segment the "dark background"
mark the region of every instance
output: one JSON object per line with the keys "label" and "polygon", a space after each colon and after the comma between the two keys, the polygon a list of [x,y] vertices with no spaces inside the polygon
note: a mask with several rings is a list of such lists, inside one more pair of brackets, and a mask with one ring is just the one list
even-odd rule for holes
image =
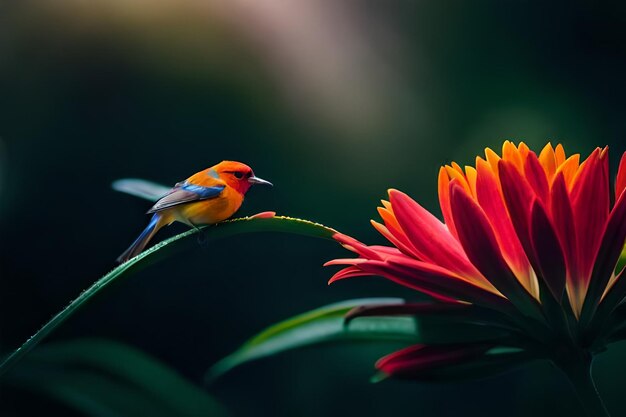
{"label": "dark background", "polygon": [[[0,348],[4,354],[17,346],[91,283],[114,267],[114,260],[145,226],[148,202],[111,191],[110,182],[122,177],[141,177],[170,185],[225,158],[244,161],[275,187],[251,189],[240,214],[271,210],[324,223],[368,242],[384,242],[368,224],[387,188],[401,188],[437,214],[436,177],[439,165],[453,161],[469,165],[488,145],[498,150],[504,139],[524,140],[537,151],[549,140],[585,156],[597,146],[610,145],[612,176],[625,145],[626,8],[623,3],[518,1],[426,2],[325,1],[128,1],[34,1],[0,2]],[[253,334],[272,323],[326,303],[365,296],[402,296],[414,299],[415,294],[373,277],[325,285],[334,270],[320,266],[324,261],[347,254],[336,245],[293,235],[241,235],[164,260],[106,291],[52,335],[50,341],[89,336],[112,338],[147,351],[198,384],[207,368]],[[457,416],[580,415],[580,408],[566,384],[550,366],[540,364],[487,381],[437,385],[392,382],[369,384],[375,358],[394,349],[389,346],[349,346],[294,352],[244,366],[225,376],[210,392],[236,416]],[[617,345],[599,360],[596,372],[601,393],[615,416],[626,415],[623,391],[626,349]],[[42,409],[67,415],[73,411],[25,391],[0,396],[0,409],[12,415],[37,415]],[[158,239],[186,229],[177,224],[159,234]]]}

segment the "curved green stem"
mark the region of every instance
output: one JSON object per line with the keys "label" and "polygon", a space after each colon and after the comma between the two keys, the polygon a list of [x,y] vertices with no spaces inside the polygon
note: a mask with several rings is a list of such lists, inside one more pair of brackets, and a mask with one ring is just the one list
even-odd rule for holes
{"label": "curved green stem", "polygon": [[578,356],[578,360],[561,362],[556,364],[565,374],[572,385],[588,416],[591,417],[611,417],[597,389],[591,373],[592,363],[591,355],[586,353]]}

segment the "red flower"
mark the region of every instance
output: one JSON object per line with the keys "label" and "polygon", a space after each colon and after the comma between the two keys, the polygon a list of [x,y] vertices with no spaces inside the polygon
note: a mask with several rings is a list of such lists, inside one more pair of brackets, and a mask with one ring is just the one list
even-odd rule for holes
{"label": "red flower", "polygon": [[[553,148],[549,143],[538,156],[522,143],[517,146],[508,141],[503,144],[502,157],[486,148],[485,158],[477,157],[475,167],[466,166],[464,170],[455,163],[441,168],[439,174],[439,199],[444,221],[440,220],[402,192],[389,189],[389,199],[377,209],[384,223],[372,222],[373,226],[394,246],[368,246],[346,235],[338,234],[334,238],[359,258],[330,260],[326,265],[348,265],[332,277],[330,282],[362,275],[379,275],[433,297],[438,305],[491,311],[501,319],[483,321],[483,325],[507,322],[516,336],[511,344],[522,350],[537,352],[557,362],[563,350],[592,355],[617,337],[620,305],[626,294],[626,278],[623,271],[615,269],[626,238],[626,153],[622,157],[615,184],[615,204],[611,205],[608,169],[608,150],[598,148],[581,164],[577,154],[567,157],[561,145]],[[483,356],[494,344],[467,344],[431,346],[417,345],[387,356],[376,365],[386,375],[414,378],[425,377],[430,370],[446,365],[469,362]],[[402,307],[370,307],[354,312],[350,316],[388,314],[418,314],[425,304],[409,304]]]}

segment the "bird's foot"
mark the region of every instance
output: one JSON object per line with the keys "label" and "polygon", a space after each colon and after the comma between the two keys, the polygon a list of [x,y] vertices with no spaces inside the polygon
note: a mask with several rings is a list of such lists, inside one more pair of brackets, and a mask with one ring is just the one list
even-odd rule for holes
{"label": "bird's foot", "polygon": [[190,222],[191,227],[192,227],[196,230],[197,234],[197,241],[199,245],[203,246],[208,242],[208,238],[204,230],[203,230],[193,223]]}
{"label": "bird's foot", "polygon": [[208,243],[208,238],[205,232],[199,229],[197,229],[198,233],[197,234],[197,241],[199,245],[203,246]]}

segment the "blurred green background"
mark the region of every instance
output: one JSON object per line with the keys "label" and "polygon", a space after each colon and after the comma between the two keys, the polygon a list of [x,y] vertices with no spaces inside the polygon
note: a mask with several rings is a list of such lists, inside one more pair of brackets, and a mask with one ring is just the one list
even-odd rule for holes
{"label": "blurred green background", "polygon": [[[0,2],[0,350],[7,354],[86,287],[114,266],[114,260],[146,225],[148,203],[110,190],[112,180],[137,176],[170,185],[225,158],[247,162],[258,175],[275,183],[274,189],[253,188],[240,214],[271,210],[324,223],[368,242],[384,242],[368,224],[387,188],[400,188],[437,213],[436,178],[438,167],[453,160],[468,165],[487,145],[498,149],[504,139],[523,140],[538,151],[547,141],[563,143],[567,151],[587,154],[596,146],[610,145],[613,175],[625,144],[626,6],[619,2],[552,1],[354,1],[312,0],[288,1],[150,0],[25,0]],[[416,294],[374,277],[325,285],[333,271],[321,267],[322,262],[346,254],[335,245],[302,237],[264,234],[238,236],[161,262],[112,287],[63,326],[49,341],[89,337],[107,338],[146,351],[198,385],[205,370],[253,334],[272,323],[323,304],[363,296],[401,296],[414,299]],[[374,360],[396,346],[352,346],[295,352],[242,367],[220,380],[209,392],[234,416],[422,416],[579,415],[580,408],[566,384],[545,364],[486,381],[438,385],[393,382],[369,385]],[[0,412],[4,415],[81,415],[74,409],[27,390],[1,387]],[[622,392],[626,347],[615,346],[597,365],[598,385],[615,416],[626,415]],[[157,238],[185,230],[174,225]]]}

